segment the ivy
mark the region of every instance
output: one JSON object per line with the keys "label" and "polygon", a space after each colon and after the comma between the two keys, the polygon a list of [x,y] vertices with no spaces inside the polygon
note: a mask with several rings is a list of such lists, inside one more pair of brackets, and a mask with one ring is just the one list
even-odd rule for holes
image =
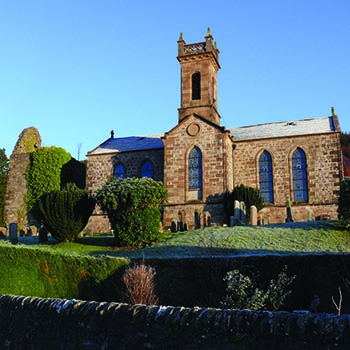
{"label": "ivy", "polygon": [[71,155],[62,148],[53,146],[51,147],[42,147],[31,153],[31,158],[26,173],[27,192],[25,196],[25,203],[29,212],[40,222],[42,218],[37,207],[38,199],[45,193],[60,189],[61,181],[61,167],[71,159]]}

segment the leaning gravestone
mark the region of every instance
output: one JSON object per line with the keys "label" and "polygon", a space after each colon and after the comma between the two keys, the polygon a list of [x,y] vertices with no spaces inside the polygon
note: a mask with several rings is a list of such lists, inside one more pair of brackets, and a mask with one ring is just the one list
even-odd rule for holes
{"label": "leaning gravestone", "polygon": [[244,201],[240,202],[240,221],[243,223],[247,222],[246,221],[246,207],[244,202],[242,202]]}

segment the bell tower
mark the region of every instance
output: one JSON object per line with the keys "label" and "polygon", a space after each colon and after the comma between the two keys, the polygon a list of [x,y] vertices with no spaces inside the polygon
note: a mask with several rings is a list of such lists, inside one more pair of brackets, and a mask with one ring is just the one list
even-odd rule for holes
{"label": "bell tower", "polygon": [[186,44],[181,32],[178,42],[178,54],[177,58],[181,66],[181,105],[178,109],[178,120],[179,122],[188,115],[195,113],[220,126],[220,116],[218,112],[217,91],[217,73],[220,68],[219,61],[219,53],[210,31],[209,27],[205,38],[205,42],[190,44]]}

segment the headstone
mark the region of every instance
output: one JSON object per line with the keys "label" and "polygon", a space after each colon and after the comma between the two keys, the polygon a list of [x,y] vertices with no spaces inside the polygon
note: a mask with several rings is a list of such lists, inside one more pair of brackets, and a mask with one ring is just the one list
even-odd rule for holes
{"label": "headstone", "polygon": [[177,222],[173,221],[171,223],[171,231],[172,233],[176,233],[177,231],[176,223]]}
{"label": "headstone", "polygon": [[48,242],[48,231],[46,227],[42,226],[41,226],[39,230],[39,243]]}
{"label": "headstone", "polygon": [[235,220],[234,221],[234,225],[238,224],[240,220],[240,202],[237,200],[235,200],[234,203],[234,216]]}
{"label": "headstone", "polygon": [[235,223],[235,217],[234,216],[230,216],[230,227],[233,227]]}
{"label": "headstone", "polygon": [[188,231],[188,228],[187,223],[184,223],[184,229],[183,227],[184,231]]}
{"label": "headstone", "polygon": [[307,208],[307,221],[313,221],[313,213],[311,209],[312,208]]}
{"label": "headstone", "polygon": [[210,212],[207,211],[203,213],[204,225],[204,227],[210,227],[211,225],[211,216]]}
{"label": "headstone", "polygon": [[293,217],[292,219],[291,204],[290,196],[287,193],[286,198],[287,203],[286,212],[286,220],[284,221],[289,222],[294,222]]}
{"label": "headstone", "polygon": [[31,225],[30,228],[33,236],[39,235],[38,234],[38,230],[37,226],[33,225]]}
{"label": "headstone", "polygon": [[13,244],[17,244],[18,242],[18,234],[17,223],[10,223],[9,226],[9,238],[11,243]]}
{"label": "headstone", "polygon": [[242,202],[244,201],[240,202],[240,221],[244,224],[246,221],[246,207],[244,202]]}
{"label": "headstone", "polygon": [[257,224],[257,210],[256,206],[252,205],[250,208],[250,221],[251,225],[256,226]]}
{"label": "headstone", "polygon": [[20,229],[19,231],[19,235],[20,237],[24,237],[25,236],[25,232],[24,229]]}
{"label": "headstone", "polygon": [[200,229],[201,227],[201,214],[200,212],[196,210],[194,214],[195,223],[195,227],[193,228],[197,229]]}

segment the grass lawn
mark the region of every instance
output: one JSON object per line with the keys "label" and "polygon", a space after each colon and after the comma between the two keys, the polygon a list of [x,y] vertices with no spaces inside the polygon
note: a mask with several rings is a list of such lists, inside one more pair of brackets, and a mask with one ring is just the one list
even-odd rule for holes
{"label": "grass lawn", "polygon": [[166,233],[164,240],[153,245],[142,249],[119,248],[115,247],[113,236],[102,236],[78,238],[75,243],[59,243],[52,239],[47,243],[38,244],[38,237],[20,238],[20,244],[24,244],[34,248],[39,248],[60,251],[64,253],[77,255],[107,255],[113,257],[140,258],[177,258],[231,256],[270,254],[282,255],[289,254],[350,253],[350,232],[341,229],[336,221],[317,221],[319,222],[298,223],[258,226],[214,227],[174,234]]}

